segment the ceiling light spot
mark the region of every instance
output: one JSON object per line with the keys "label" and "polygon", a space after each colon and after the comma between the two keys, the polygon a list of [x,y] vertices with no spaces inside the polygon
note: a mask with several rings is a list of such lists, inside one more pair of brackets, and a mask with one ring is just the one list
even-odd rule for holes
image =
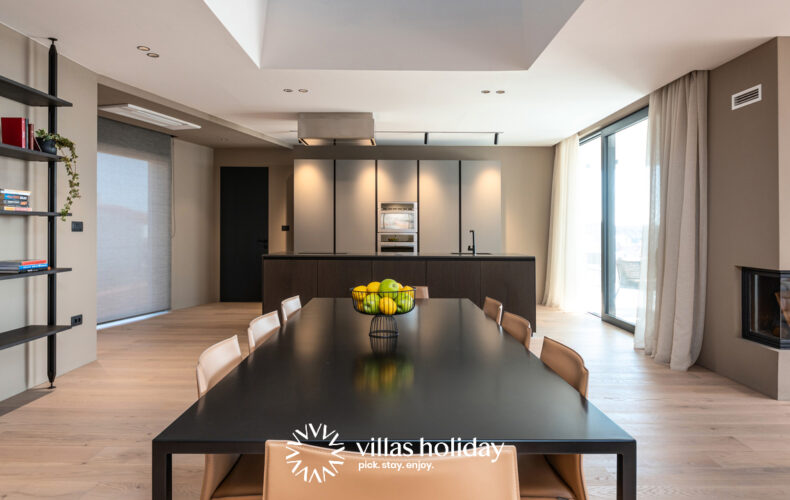
{"label": "ceiling light spot", "polygon": [[308,89],[307,89],[302,88],[297,90],[301,93],[307,93],[308,91]]}
{"label": "ceiling light spot", "polygon": [[136,48],[141,51],[147,52],[151,50],[150,47],[142,45],[138,45]]}
{"label": "ceiling light spot", "polygon": [[497,90],[496,93],[499,94],[504,94],[505,92],[505,90]]}
{"label": "ceiling light spot", "polygon": [[147,56],[153,58],[158,58],[160,57],[158,53],[150,52],[146,53]]}
{"label": "ceiling light spot", "polygon": [[490,92],[490,90],[481,90],[481,93],[484,94],[489,94]]}
{"label": "ceiling light spot", "polygon": [[284,88],[286,89],[283,89],[283,92],[289,93],[293,92],[293,89],[288,88]]}

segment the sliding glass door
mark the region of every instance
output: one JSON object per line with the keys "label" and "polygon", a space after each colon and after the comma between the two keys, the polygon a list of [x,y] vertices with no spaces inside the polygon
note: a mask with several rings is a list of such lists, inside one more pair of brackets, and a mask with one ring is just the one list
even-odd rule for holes
{"label": "sliding glass door", "polygon": [[647,107],[605,128],[600,134],[602,175],[602,318],[623,328],[633,331],[637,316],[639,289],[642,266],[642,242],[644,230],[648,222],[650,177],[647,156]]}
{"label": "sliding glass door", "polygon": [[602,255],[601,234],[602,208],[601,201],[602,197],[601,170],[601,135],[595,135],[580,142],[578,164],[579,185],[583,188],[578,190],[579,199],[575,204],[577,211],[579,236],[577,240],[580,254],[578,258],[580,275],[577,281],[580,291],[579,297],[584,311],[600,315],[602,308],[601,284],[602,272]]}

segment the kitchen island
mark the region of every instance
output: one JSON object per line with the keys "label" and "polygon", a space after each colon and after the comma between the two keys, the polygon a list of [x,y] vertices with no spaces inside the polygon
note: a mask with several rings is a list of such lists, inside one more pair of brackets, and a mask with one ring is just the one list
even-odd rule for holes
{"label": "kitchen island", "polygon": [[430,296],[436,298],[468,298],[481,308],[486,295],[504,303],[504,310],[528,319],[536,332],[536,278],[534,257],[514,254],[404,254],[378,254],[374,255],[340,254],[316,254],[285,252],[262,255],[262,293],[263,313],[279,309],[281,300],[299,294],[303,305],[315,297],[350,297],[350,288],[376,280],[391,278],[405,285],[428,285]]}

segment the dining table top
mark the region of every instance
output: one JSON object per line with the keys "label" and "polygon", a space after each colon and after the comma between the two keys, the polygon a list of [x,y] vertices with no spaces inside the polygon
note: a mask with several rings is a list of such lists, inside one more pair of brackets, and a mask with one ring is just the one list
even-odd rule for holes
{"label": "dining table top", "polygon": [[181,443],[187,453],[191,442],[202,452],[263,450],[264,443],[271,439],[292,439],[294,431],[313,423],[336,431],[343,442],[360,442],[382,437],[394,441],[447,441],[454,439],[517,443],[561,442],[575,446],[572,451],[605,452],[595,444],[634,443],[634,439],[503,330],[468,299],[421,299],[410,313],[395,316],[399,333],[395,339],[372,339],[369,334],[372,317],[355,311],[349,298],[314,298],[291,317],[284,325],[154,439],[154,443]]}

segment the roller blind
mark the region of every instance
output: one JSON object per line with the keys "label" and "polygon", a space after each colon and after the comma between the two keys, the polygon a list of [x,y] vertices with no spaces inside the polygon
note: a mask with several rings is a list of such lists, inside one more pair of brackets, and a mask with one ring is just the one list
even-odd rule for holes
{"label": "roller blind", "polygon": [[171,136],[106,119],[98,118],[97,200],[97,320],[101,323],[170,309],[171,243],[170,234],[171,218]]}

